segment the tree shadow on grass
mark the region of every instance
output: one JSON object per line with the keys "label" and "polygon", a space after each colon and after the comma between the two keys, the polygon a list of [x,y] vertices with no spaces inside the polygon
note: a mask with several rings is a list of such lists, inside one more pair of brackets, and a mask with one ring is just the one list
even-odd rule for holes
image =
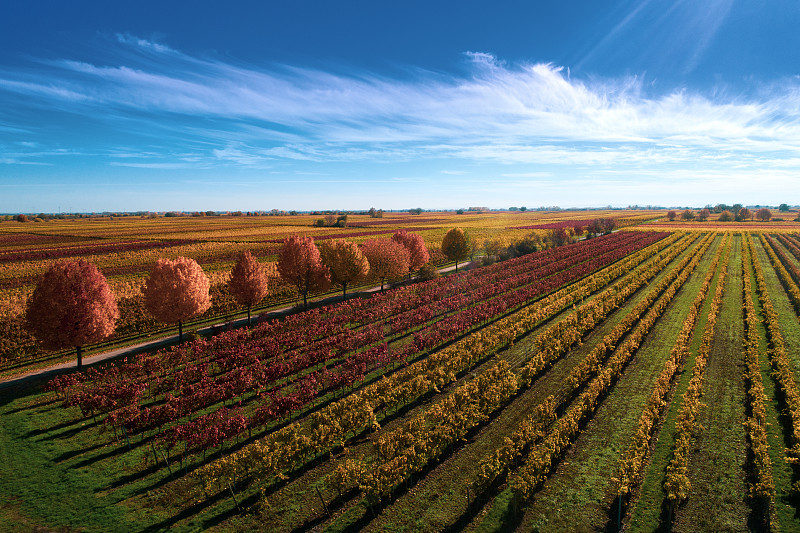
{"label": "tree shadow on grass", "polygon": [[155,532],[166,531],[179,522],[192,517],[211,507],[221,501],[225,499],[225,492],[220,492],[193,505],[181,511],[181,512],[143,530],[149,532]]}
{"label": "tree shadow on grass", "polygon": [[[35,437],[34,433],[41,435],[44,433],[48,433],[54,430],[63,429],[65,430],[57,434],[47,435],[38,441],[43,441],[59,439],[68,439],[80,434],[88,430],[100,428],[100,424],[95,423],[90,420],[83,425],[74,426],[77,424],[88,419],[84,419],[64,424],[60,424],[44,430],[34,430],[29,432],[26,436],[26,438],[31,438]],[[65,429],[73,426],[71,429]]]}
{"label": "tree shadow on grass", "polygon": [[193,465],[182,466],[178,460],[168,466],[163,463],[163,460],[159,459],[158,463],[147,466],[145,469],[126,475],[120,476],[106,487],[107,491],[119,488],[127,484],[142,480],[144,478],[161,472],[165,474],[152,482],[151,484],[142,486],[132,492],[133,495],[142,495],[148,492],[163,487],[171,482],[190,475],[205,464],[201,462]]}
{"label": "tree shadow on grass", "polygon": [[[69,428],[87,420],[85,419],[78,419],[76,420],[70,420],[45,428],[31,430],[23,436],[27,439]],[[75,427],[72,433],[68,432],[57,434],[49,435],[47,439],[62,438],[67,438],[74,435],[83,430],[94,427],[94,423],[82,426]]]}
{"label": "tree shadow on grass", "polygon": [[231,507],[227,509],[221,509],[211,516],[199,519],[197,524],[204,530],[212,528],[235,516],[245,513],[260,500],[260,493],[256,491],[250,495],[244,497],[240,494],[235,494],[235,502],[230,490],[226,488],[182,510],[176,514],[144,529],[145,532],[158,532],[170,529],[181,521],[190,519],[210,510],[214,507],[228,501]]}
{"label": "tree shadow on grass", "polygon": [[[37,387],[27,386],[7,385],[4,383],[0,383],[0,409],[14,402],[24,400],[28,397],[38,395],[42,391]],[[17,407],[12,407],[5,411],[6,414],[15,414],[42,406],[40,405],[30,405],[26,403]]]}
{"label": "tree shadow on grass", "polygon": [[[83,460],[73,465],[74,468],[80,468],[90,466],[94,463],[127,453],[140,448],[148,443],[150,439],[142,440],[136,442],[132,439],[130,439],[130,445],[126,445],[124,441],[117,446],[112,446],[112,448],[106,452]],[[94,449],[108,445],[114,445],[113,441],[106,443],[91,447]]]}
{"label": "tree shadow on grass", "polygon": [[54,463],[59,464],[69,460],[75,457],[92,452],[107,446],[108,443],[99,443],[94,445],[65,452],[61,454],[53,459]]}
{"label": "tree shadow on grass", "polygon": [[[332,512],[337,510],[344,506],[347,502],[356,497],[359,493],[358,489],[352,489],[346,492],[326,503],[328,511]],[[321,514],[315,518],[310,519],[303,524],[294,528],[290,533],[304,533],[315,529],[331,517],[327,514]]]}

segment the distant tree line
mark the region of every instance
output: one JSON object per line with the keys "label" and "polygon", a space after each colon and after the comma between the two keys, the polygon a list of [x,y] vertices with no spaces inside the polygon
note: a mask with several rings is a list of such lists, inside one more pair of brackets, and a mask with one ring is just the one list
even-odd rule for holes
{"label": "distant tree line", "polygon": [[[754,219],[763,222],[767,222],[771,220],[780,221],[784,219],[778,217],[774,217],[771,209],[765,207],[755,206],[754,211],[740,204],[735,204],[731,206],[724,204],[718,204],[714,207],[708,206],[698,211],[690,209],[686,209],[679,213],[675,210],[668,210],[667,215],[668,221],[674,221],[677,219],[684,221],[689,221],[696,220],[702,222],[707,221],[712,213],[718,214],[717,221],[722,222],[746,222]],[[777,208],[780,213],[787,213],[790,209],[789,205],[784,203]],[[800,221],[800,214],[793,220]]]}

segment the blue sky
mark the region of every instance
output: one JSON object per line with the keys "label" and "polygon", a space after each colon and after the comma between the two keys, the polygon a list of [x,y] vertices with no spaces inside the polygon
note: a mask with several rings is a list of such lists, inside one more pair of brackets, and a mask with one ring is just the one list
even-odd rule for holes
{"label": "blue sky", "polygon": [[327,2],[64,2],[31,0],[9,3],[0,19],[0,212],[199,210],[426,208],[549,206],[759,204],[800,203],[800,24],[797,2],[723,0],[695,1],[536,2]]}

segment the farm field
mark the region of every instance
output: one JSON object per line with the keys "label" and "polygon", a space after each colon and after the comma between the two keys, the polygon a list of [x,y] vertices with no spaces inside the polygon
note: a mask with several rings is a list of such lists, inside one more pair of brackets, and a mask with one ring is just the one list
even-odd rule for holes
{"label": "farm field", "polygon": [[[800,531],[800,396],[797,389],[800,354],[800,232],[769,226],[686,223],[679,227],[639,225],[646,213],[627,214],[620,231],[292,315],[62,376],[34,388],[0,392],[0,518],[3,530],[134,531],[576,531]],[[40,224],[0,224],[0,242],[9,258],[0,274],[4,299],[31,289],[29,276],[68,249],[91,251],[115,287],[143,278],[151,252],[180,255],[194,250],[209,270],[223,272],[242,248],[256,250],[263,263],[274,259],[274,248],[293,228],[278,225],[293,217],[232,217],[204,220],[75,221]],[[429,213],[363,220],[362,228],[311,228],[309,217],[296,217],[297,228],[318,238],[337,232],[358,240],[360,232],[405,229],[420,233],[432,249],[455,222],[485,238],[517,239],[529,233],[600,216],[597,212],[462,214]],[[104,237],[92,240],[94,230],[81,224],[100,224]]]}
{"label": "farm field", "polygon": [[[462,227],[479,248],[488,239],[505,246],[533,232],[543,233],[551,228],[568,227],[604,217],[615,219],[618,227],[629,226],[664,214],[656,211],[615,210],[611,211],[536,211],[495,213],[467,212],[461,215],[450,212],[428,212],[417,215],[406,213],[385,213],[381,219],[365,215],[349,215],[345,227],[316,227],[322,215],[163,217],[101,217],[33,222],[0,221],[0,371],[18,372],[21,367],[37,360],[49,363],[68,358],[69,353],[46,351],[39,346],[24,328],[22,315],[37,278],[56,260],[82,258],[96,265],[107,279],[117,300],[121,315],[114,335],[97,348],[105,348],[116,343],[165,334],[173,329],[155,321],[145,309],[141,288],[158,258],[190,257],[200,264],[211,282],[212,307],[193,323],[232,318],[243,311],[235,303],[225,283],[237,256],[244,251],[251,251],[265,266],[272,279],[269,294],[255,311],[296,303],[296,293],[278,278],[274,264],[283,240],[291,235],[307,235],[319,242],[334,238],[342,238],[358,243],[370,238],[389,237],[401,228],[421,235],[427,247],[438,252],[444,234],[454,226]],[[432,262],[439,264],[447,260],[440,253],[433,253]]]}

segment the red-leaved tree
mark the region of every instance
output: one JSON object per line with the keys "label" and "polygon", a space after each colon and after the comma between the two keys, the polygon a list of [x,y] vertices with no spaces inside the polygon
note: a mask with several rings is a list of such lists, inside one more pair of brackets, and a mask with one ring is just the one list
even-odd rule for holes
{"label": "red-leaved tree", "polygon": [[372,239],[364,242],[362,246],[362,251],[369,261],[370,271],[370,278],[381,281],[381,291],[383,291],[385,282],[387,280],[401,277],[407,273],[409,269],[410,255],[407,249],[401,244],[390,239]]}
{"label": "red-leaved tree", "polygon": [[239,305],[246,306],[248,315],[248,325],[251,325],[251,308],[262,300],[268,294],[268,277],[265,272],[263,267],[252,254],[250,251],[245,251],[239,257],[232,270],[231,275],[228,281],[228,286],[232,295]]}
{"label": "red-leaved tree", "polygon": [[314,243],[313,238],[295,235],[285,239],[278,258],[277,267],[280,276],[295,287],[303,297],[303,307],[307,308],[307,296],[310,291],[327,289],[330,283],[330,272],[322,263],[319,250]]}
{"label": "red-leaved tree", "polygon": [[179,328],[179,342],[182,342],[182,325],[184,321],[203,313],[212,306],[209,292],[210,286],[209,280],[198,263],[190,258],[179,257],[174,260],[161,258],[157,262],[144,286],[143,291],[146,306],[155,319],[161,322],[172,324],[177,323]]}
{"label": "red-leaved tree", "polygon": [[355,243],[338,239],[334,239],[323,243],[320,248],[322,261],[329,269],[332,282],[342,286],[343,292],[343,299],[346,299],[346,289],[349,284],[365,278],[370,269],[369,262],[360,248]]}
{"label": "red-leaved tree", "polygon": [[401,230],[393,234],[391,239],[403,245],[408,251],[410,255],[409,264],[409,277],[412,271],[416,271],[429,261],[429,253],[427,248],[421,235],[414,233],[409,233],[405,230]]}
{"label": "red-leaved tree", "polygon": [[78,369],[82,368],[82,346],[100,341],[111,335],[114,331],[119,312],[114,296],[105,278],[95,265],[83,260],[56,262],[41,276],[28,303],[25,317],[27,329],[48,349],[76,348]]}

